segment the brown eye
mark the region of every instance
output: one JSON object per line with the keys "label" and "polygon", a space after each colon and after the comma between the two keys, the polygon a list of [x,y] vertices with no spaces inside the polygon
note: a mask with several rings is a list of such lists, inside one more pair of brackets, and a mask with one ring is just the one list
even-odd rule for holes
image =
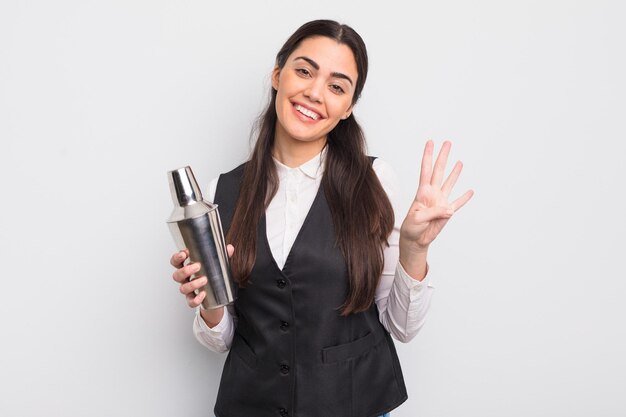
{"label": "brown eye", "polygon": [[342,94],[345,92],[343,88],[341,86],[334,84],[335,85],[331,85],[330,87],[332,91],[338,94]]}
{"label": "brown eye", "polygon": [[306,77],[310,76],[310,73],[307,69],[303,68],[299,68],[295,70],[297,71],[296,72],[301,75]]}

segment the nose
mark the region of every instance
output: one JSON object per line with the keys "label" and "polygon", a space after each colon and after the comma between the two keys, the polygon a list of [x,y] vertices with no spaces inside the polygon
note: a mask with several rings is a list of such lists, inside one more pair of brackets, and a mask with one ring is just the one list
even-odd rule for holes
{"label": "nose", "polygon": [[304,95],[308,98],[313,102],[321,102],[323,96],[322,91],[323,87],[323,83],[317,80],[311,82],[307,89],[304,91]]}

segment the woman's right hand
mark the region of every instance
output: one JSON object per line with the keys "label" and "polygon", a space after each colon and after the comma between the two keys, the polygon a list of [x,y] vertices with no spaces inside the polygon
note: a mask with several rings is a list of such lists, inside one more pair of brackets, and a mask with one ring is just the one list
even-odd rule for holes
{"label": "woman's right hand", "polygon": [[[189,257],[189,252],[186,248],[173,254],[169,263],[177,269],[172,276],[175,281],[180,284],[179,289],[180,293],[184,295],[189,307],[194,308],[199,307],[206,296],[206,291],[200,291],[196,294],[195,290],[198,290],[208,282],[205,276],[198,277],[192,280],[189,278],[200,270],[200,263],[196,262],[184,265],[185,260]],[[223,307],[211,310],[201,310],[201,315],[209,327],[214,327],[220,321],[223,314]],[[231,257],[234,251],[234,247],[230,243],[227,247],[228,256]]]}

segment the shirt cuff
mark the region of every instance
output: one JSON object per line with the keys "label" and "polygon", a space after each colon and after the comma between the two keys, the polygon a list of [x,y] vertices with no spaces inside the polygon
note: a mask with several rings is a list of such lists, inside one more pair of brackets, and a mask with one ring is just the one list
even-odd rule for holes
{"label": "shirt cuff", "polygon": [[227,316],[228,312],[226,308],[224,308],[224,313],[220,321],[217,325],[213,327],[209,327],[205,321],[200,314],[201,310],[200,308],[197,308],[196,313],[196,320],[198,325],[198,329],[203,332],[206,332],[213,335],[219,335],[223,333],[227,329],[228,325],[228,320]]}
{"label": "shirt cuff", "polygon": [[427,263],[426,270],[426,275],[424,279],[420,281],[411,277],[405,270],[398,260],[396,272],[396,276],[400,278],[400,282],[404,284],[403,287],[407,290],[411,292],[418,292],[426,287],[431,288],[435,288],[432,283],[430,269],[429,265]]}

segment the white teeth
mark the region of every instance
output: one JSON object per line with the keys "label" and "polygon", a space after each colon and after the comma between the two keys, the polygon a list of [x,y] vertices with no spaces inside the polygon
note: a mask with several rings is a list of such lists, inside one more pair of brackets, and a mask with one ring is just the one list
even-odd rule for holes
{"label": "white teeth", "polygon": [[296,110],[308,117],[314,119],[312,120],[317,120],[319,117],[320,116],[316,113],[304,107],[297,104],[294,106]]}

